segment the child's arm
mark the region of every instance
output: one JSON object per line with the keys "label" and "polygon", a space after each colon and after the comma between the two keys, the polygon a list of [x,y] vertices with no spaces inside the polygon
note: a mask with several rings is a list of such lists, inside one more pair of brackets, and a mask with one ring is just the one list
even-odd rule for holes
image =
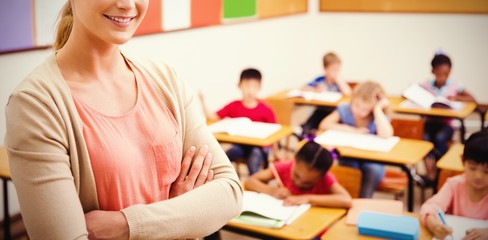
{"label": "child's arm", "polygon": [[211,111],[208,107],[206,103],[204,95],[200,91],[199,95],[201,104],[207,120],[213,121],[220,120],[220,118],[216,113],[216,112]]}
{"label": "child's arm", "polygon": [[387,98],[383,97],[382,99],[378,101],[373,110],[373,113],[377,130],[377,135],[381,137],[386,138],[393,136],[393,128],[390,122],[383,109],[388,107],[389,103]]}
{"label": "child's arm", "polygon": [[[421,221],[427,228],[431,232],[435,235],[437,231],[438,235],[444,231],[439,229],[439,224],[442,225],[440,221],[437,216],[437,211],[439,210],[443,212],[446,212],[450,205],[454,194],[455,194],[453,185],[452,181],[448,180],[436,194],[429,199],[421,206],[420,211]],[[463,193],[456,193],[461,194]]]}
{"label": "child's arm", "polygon": [[331,130],[331,129],[335,130],[346,131],[351,132],[364,133],[364,134],[369,133],[369,130],[365,128],[359,128],[340,123],[340,118],[339,111],[335,110],[320,122],[319,127],[319,131]]}
{"label": "child's arm", "polygon": [[352,203],[352,199],[350,195],[340,184],[336,182],[332,185],[330,194],[310,194],[289,196],[289,197],[285,199],[285,205],[296,205],[308,203],[314,206],[325,207],[348,208],[350,208]]}
{"label": "child's arm", "polygon": [[284,187],[280,186],[275,187],[268,185],[269,181],[275,178],[269,166],[268,168],[259,171],[248,178],[244,183],[244,188],[247,190],[254,191],[267,194],[275,197],[281,199],[283,199],[290,195],[289,190]]}
{"label": "child's arm", "polygon": [[470,229],[466,231],[466,235],[464,239],[465,240],[479,240],[488,239],[488,228],[478,228],[476,229]]}
{"label": "child's arm", "polygon": [[439,221],[436,217],[432,215],[428,215],[425,220],[425,224],[428,230],[438,239],[443,239],[449,235],[452,234],[452,228],[445,225]]}
{"label": "child's arm", "polygon": [[459,101],[472,102],[476,103],[476,101],[475,99],[468,91],[464,90],[463,91],[459,93],[455,96],[453,100]]}
{"label": "child's arm", "polygon": [[350,96],[352,91],[348,83],[340,79],[338,79],[337,81],[336,79],[336,84],[337,84],[341,93],[346,96]]}
{"label": "child's arm", "polygon": [[283,158],[284,157],[282,152],[280,148],[279,149],[279,145],[280,144],[277,143],[273,144],[272,148],[273,156],[275,161],[278,160],[282,160]]}

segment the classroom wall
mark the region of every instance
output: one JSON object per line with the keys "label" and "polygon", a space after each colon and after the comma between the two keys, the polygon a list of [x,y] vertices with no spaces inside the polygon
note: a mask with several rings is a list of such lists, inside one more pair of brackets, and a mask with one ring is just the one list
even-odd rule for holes
{"label": "classroom wall", "polygon": [[[283,89],[298,87],[322,73],[321,57],[325,52],[333,50],[343,59],[343,77],[347,80],[361,81],[367,79],[378,80],[390,94],[398,94],[412,82],[422,81],[431,78],[430,70],[430,61],[435,51],[441,49],[447,52],[453,59],[452,78],[461,82],[482,102],[488,102],[487,66],[488,46],[488,15],[436,14],[385,14],[363,13],[318,13],[318,0],[309,0],[309,13],[246,23],[202,28],[168,33],[136,37],[123,47],[124,51],[141,54],[168,63],[174,67],[182,79],[186,80],[194,89],[202,91],[205,95],[210,108],[217,109],[227,102],[240,96],[236,86],[240,72],[245,67],[258,67],[262,72],[264,77],[262,97]],[[0,79],[0,145],[2,145],[5,132],[5,106],[9,94],[22,79],[50,54],[52,50],[39,50],[5,55],[0,55],[0,68],[2,75]],[[19,208],[12,193],[11,212],[17,212]],[[0,209],[0,219],[4,218]]]}

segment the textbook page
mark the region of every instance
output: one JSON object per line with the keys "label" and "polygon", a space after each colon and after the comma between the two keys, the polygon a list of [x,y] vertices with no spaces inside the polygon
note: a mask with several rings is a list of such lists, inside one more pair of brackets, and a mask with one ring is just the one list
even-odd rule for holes
{"label": "textbook page", "polygon": [[276,132],[281,128],[280,124],[257,122],[252,121],[248,118],[240,117],[238,118],[226,118],[219,121],[208,126],[212,133],[226,133],[231,135],[254,138],[264,139]]}
{"label": "textbook page", "polygon": [[338,92],[327,91],[321,92],[304,91],[297,89],[293,89],[295,90],[290,90],[286,95],[286,97],[291,98],[300,97],[305,99],[306,100],[313,100],[325,102],[335,102],[339,101],[342,97],[342,94]]}
{"label": "textbook page", "polygon": [[348,132],[344,131],[332,130],[328,130],[315,138],[315,142],[326,145],[335,146],[353,147],[354,148],[373,151],[388,152],[397,144],[400,138],[395,136],[388,138],[382,138],[372,134],[364,134]]}
{"label": "textbook page", "polygon": [[[466,233],[465,235],[466,230],[472,229],[475,228],[488,228],[488,220],[475,219],[471,218],[463,217],[452,215],[445,215],[447,225],[453,229],[452,239],[456,240],[465,238]],[[433,239],[436,240],[435,236]],[[448,238],[445,239],[449,239],[449,236]]]}
{"label": "textbook page", "polygon": [[451,109],[458,110],[463,108],[465,104],[459,101],[452,101],[444,97],[440,96],[435,96],[421,86],[417,84],[412,84],[403,92],[403,96],[408,99],[400,103],[400,107],[409,108],[416,108],[415,105],[425,109],[429,109],[433,107],[438,108],[446,108]]}

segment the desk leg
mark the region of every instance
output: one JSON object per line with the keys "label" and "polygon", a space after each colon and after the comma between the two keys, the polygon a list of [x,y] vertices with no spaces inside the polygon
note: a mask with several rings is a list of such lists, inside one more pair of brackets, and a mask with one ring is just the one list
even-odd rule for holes
{"label": "desk leg", "polygon": [[259,148],[261,149],[261,152],[263,156],[263,165],[264,169],[267,169],[269,165],[269,162],[268,155],[265,150],[264,147]]}
{"label": "desk leg", "polygon": [[4,205],[4,221],[3,225],[4,231],[4,239],[6,240],[11,239],[10,230],[10,218],[8,200],[8,182],[6,179],[2,179],[3,183],[3,187]]}
{"label": "desk leg", "polygon": [[465,143],[465,134],[466,130],[465,128],[464,119],[460,119],[461,126],[460,127],[460,139],[463,144]]}
{"label": "desk leg", "polygon": [[414,182],[412,174],[409,168],[405,165],[400,165],[400,166],[405,173],[407,174],[408,180],[408,186],[407,205],[407,209],[409,212],[413,212],[414,193]]}

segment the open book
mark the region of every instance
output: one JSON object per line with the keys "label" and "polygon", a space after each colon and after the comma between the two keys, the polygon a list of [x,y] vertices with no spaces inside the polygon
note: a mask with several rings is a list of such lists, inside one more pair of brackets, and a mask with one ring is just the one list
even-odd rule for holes
{"label": "open book", "polygon": [[399,137],[382,138],[372,134],[363,134],[343,131],[333,130],[328,130],[321,134],[314,139],[315,142],[326,145],[333,146],[353,147],[354,148],[373,151],[388,152],[398,143]]}
{"label": "open book", "polygon": [[[471,218],[463,217],[452,215],[445,215],[445,219],[447,223],[447,225],[453,229],[452,238],[449,239],[453,239],[464,239],[466,231],[466,230],[476,228],[488,228],[488,220],[475,219]],[[435,239],[437,238],[432,238]]]}
{"label": "open book", "polygon": [[240,223],[269,228],[280,228],[291,223],[304,213],[310,208],[311,204],[305,204],[294,206],[283,206],[283,200],[277,199],[272,196],[263,193],[259,193],[251,191],[244,191],[243,200],[243,210],[240,215],[231,220],[231,222]]}
{"label": "open book", "polygon": [[386,199],[352,199],[352,207],[348,211],[346,219],[346,224],[351,225],[356,225],[359,214],[363,211],[377,212],[382,213],[400,215],[403,213],[403,203],[402,201]]}
{"label": "open book", "polygon": [[323,92],[301,91],[303,90],[293,89],[295,90],[290,90],[286,95],[287,98],[295,98],[300,97],[305,99],[306,100],[313,100],[325,102],[335,102],[339,101],[342,97],[342,94],[338,92],[327,91]]}
{"label": "open book", "polygon": [[264,139],[271,135],[280,129],[282,125],[273,123],[253,122],[248,118],[242,117],[237,118],[226,118],[214,123],[209,126],[210,131],[214,133],[226,133],[230,135],[242,136],[243,137],[255,138]]}
{"label": "open book", "polygon": [[403,92],[403,96],[408,99],[400,104],[401,107],[410,108],[415,107],[415,105],[419,106],[426,109],[435,108],[442,108],[458,110],[464,108],[464,103],[457,101],[451,101],[444,97],[437,97],[432,94],[421,86],[417,84],[412,84]]}

